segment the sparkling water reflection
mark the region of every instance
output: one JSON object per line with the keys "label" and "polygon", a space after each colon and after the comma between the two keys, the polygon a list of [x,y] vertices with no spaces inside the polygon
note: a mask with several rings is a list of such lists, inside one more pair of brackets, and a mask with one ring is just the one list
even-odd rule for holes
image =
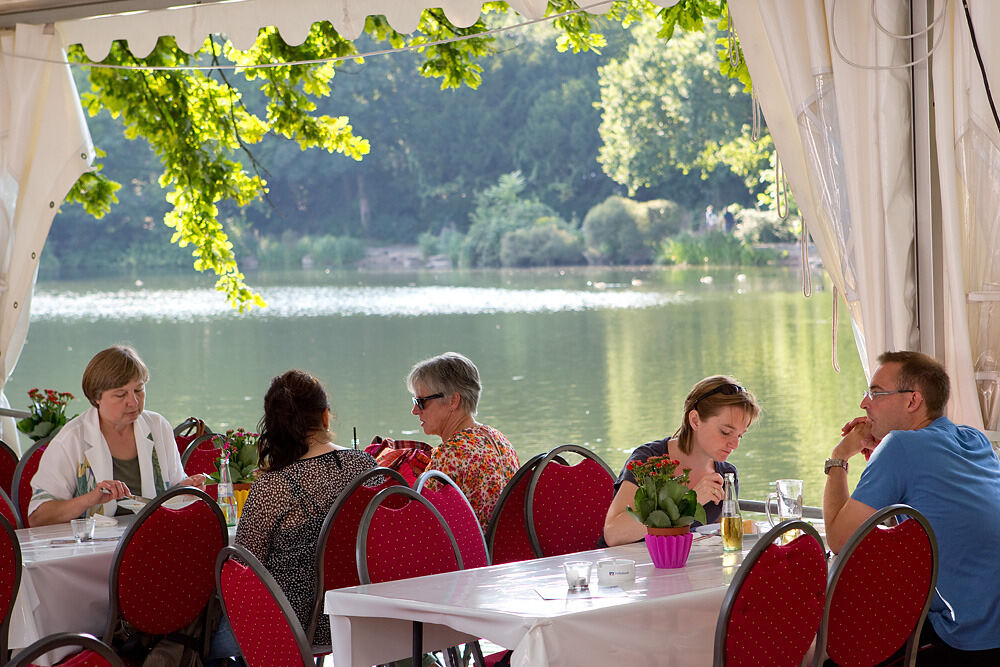
{"label": "sparkling water reflection", "polygon": [[337,418],[338,443],[349,444],[355,426],[363,445],[375,434],[436,440],[420,431],[403,381],[413,362],[449,349],[469,355],[480,368],[484,387],[478,418],[503,430],[524,458],[568,441],[594,448],[617,471],[635,445],[674,433],[685,393],[697,379],[715,373],[732,373],[758,396],[764,413],[729,459],[739,467],[741,497],[763,499],[775,478],[804,479],[806,504],[819,504],[822,490],[822,464],[845,421],[858,412],[856,398],[865,385],[847,317],[840,318],[838,353],[843,373],[835,374],[830,365],[832,302],[818,275],[814,297],[802,298],[797,271],[780,270],[587,269],[379,274],[302,272],[252,276],[270,307],[244,315],[231,310],[202,275],[149,279],[137,286],[111,280],[39,284],[31,309],[32,321],[27,343],[5,392],[15,407],[26,407],[26,390],[39,385],[78,393],[70,412],[82,411],[87,403],[78,392],[82,370],[95,351],[119,341],[134,344],[150,367],[147,406],[176,423],[191,415],[202,416],[214,430],[257,424],[266,387],[273,376],[294,367],[310,370],[326,383]]}

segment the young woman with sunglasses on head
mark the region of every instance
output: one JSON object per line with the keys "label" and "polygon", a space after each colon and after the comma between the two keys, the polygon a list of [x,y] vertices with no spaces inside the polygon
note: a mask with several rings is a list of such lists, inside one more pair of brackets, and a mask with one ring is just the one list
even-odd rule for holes
{"label": "young woman with sunglasses on head", "polygon": [[475,419],[481,388],[479,373],[474,363],[460,353],[448,352],[415,364],[407,377],[406,385],[413,394],[412,414],[418,417],[425,434],[439,436],[443,441],[432,453],[427,469],[439,470],[448,476],[462,489],[485,531],[492,511],[503,488],[520,467],[517,453],[503,434],[493,427],[479,423]]}
{"label": "young woman with sunglasses on head", "polygon": [[673,436],[641,445],[635,449],[624,466],[615,486],[616,492],[605,520],[604,539],[609,546],[639,541],[645,536],[645,527],[625,510],[633,504],[637,487],[635,478],[627,467],[630,461],[665,455],[680,461],[680,469],[690,468],[690,485],[706,510],[708,523],[713,523],[719,518],[723,496],[723,475],[728,472],[737,473],[736,468],[725,460],[738,446],[741,438],[760,413],[754,396],[729,376],[712,376],[699,381],[685,398],[682,424]]}

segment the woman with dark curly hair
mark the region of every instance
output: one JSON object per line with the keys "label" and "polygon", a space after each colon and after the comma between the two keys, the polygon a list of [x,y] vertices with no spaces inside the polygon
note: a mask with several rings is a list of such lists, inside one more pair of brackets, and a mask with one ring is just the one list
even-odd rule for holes
{"label": "woman with dark curly hair", "polygon": [[[291,370],[273,379],[264,399],[264,415],[260,422],[258,445],[260,474],[251,487],[238,524],[236,542],[254,554],[274,577],[305,628],[309,626],[315,593],[315,545],[326,514],[340,493],[358,476],[376,466],[375,460],[368,453],[335,445],[330,427],[331,413],[326,393],[316,378],[302,370]],[[231,630],[224,624],[214,639],[210,657],[234,655],[236,651],[221,647],[218,640],[231,638]],[[330,645],[329,617],[324,616],[317,626],[314,645]]]}

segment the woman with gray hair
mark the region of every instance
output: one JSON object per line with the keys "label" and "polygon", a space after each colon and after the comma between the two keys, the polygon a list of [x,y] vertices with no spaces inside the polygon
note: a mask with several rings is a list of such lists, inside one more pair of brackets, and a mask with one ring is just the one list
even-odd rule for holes
{"label": "woman with gray hair", "polygon": [[442,444],[435,448],[427,468],[441,471],[450,477],[462,490],[472,506],[483,529],[487,527],[492,510],[503,488],[520,466],[517,454],[505,436],[498,430],[475,420],[481,389],[479,371],[470,359],[455,352],[446,353],[418,362],[410,371],[405,384],[413,395],[413,414],[417,416],[425,434],[441,436]]}

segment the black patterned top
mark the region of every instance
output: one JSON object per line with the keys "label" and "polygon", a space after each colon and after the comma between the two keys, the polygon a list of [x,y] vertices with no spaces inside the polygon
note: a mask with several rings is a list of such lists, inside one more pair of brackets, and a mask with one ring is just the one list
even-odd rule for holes
{"label": "black patterned top", "polygon": [[[252,485],[238,524],[236,543],[245,547],[257,557],[276,580],[298,617],[304,630],[308,629],[315,595],[315,545],[326,514],[340,493],[359,475],[377,466],[372,456],[362,451],[352,450],[339,450],[311,458],[298,460],[278,471],[263,473]],[[329,619],[325,616],[318,624],[314,645],[330,645]]]}

